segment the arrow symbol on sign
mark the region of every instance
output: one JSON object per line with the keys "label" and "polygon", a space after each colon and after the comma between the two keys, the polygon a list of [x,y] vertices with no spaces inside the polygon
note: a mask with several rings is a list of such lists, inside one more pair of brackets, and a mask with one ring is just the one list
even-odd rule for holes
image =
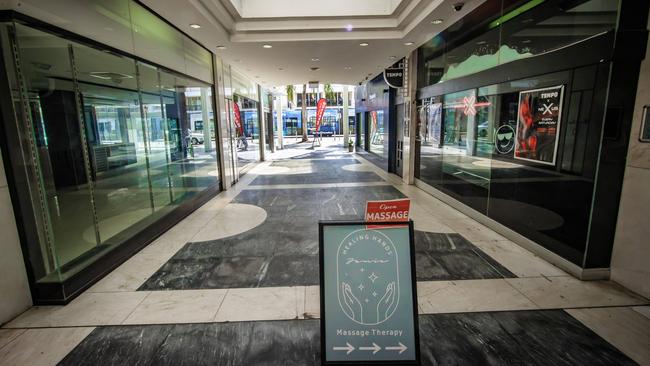
{"label": "arrow symbol on sign", "polygon": [[347,354],[349,354],[356,349],[349,343],[346,342],[346,347],[333,347],[333,350],[336,351],[347,351],[346,355]]}
{"label": "arrow symbol on sign", "polygon": [[366,351],[373,351],[373,354],[375,354],[381,350],[381,347],[377,345],[377,344],[373,342],[373,347],[359,347],[359,350]]}
{"label": "arrow symbol on sign", "polygon": [[407,347],[403,344],[400,342],[399,341],[399,346],[388,346],[384,348],[387,350],[396,351],[400,351],[397,353],[402,354],[406,349],[407,351]]}

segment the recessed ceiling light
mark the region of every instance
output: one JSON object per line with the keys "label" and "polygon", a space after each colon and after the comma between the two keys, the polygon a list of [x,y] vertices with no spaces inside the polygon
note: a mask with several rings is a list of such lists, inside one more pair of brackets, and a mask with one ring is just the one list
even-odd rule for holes
{"label": "recessed ceiling light", "polygon": [[268,44],[264,44],[263,47],[264,48],[268,49],[272,48],[272,45]]}
{"label": "recessed ceiling light", "polygon": [[360,46],[364,47],[369,45],[369,43],[363,42],[359,44]]}
{"label": "recessed ceiling light", "polygon": [[437,25],[443,23],[443,19],[435,19],[431,21],[431,24]]}
{"label": "recessed ceiling light", "polygon": [[348,31],[352,31],[353,30],[353,26],[351,24],[347,24],[349,25],[346,25],[345,29]]}
{"label": "recessed ceiling light", "polygon": [[189,26],[194,29],[198,29],[202,27],[198,24],[192,23],[194,24],[190,24]]}
{"label": "recessed ceiling light", "polygon": [[218,50],[223,50],[227,49],[227,47],[222,45],[219,45],[215,48]]}
{"label": "recessed ceiling light", "polygon": [[314,62],[318,62],[321,60],[318,58],[311,58],[311,61]]}
{"label": "recessed ceiling light", "polygon": [[406,46],[410,46],[414,44],[414,42],[405,42],[404,45]]}
{"label": "recessed ceiling light", "polygon": [[350,70],[353,68],[349,66],[347,66],[343,68],[346,70]]}

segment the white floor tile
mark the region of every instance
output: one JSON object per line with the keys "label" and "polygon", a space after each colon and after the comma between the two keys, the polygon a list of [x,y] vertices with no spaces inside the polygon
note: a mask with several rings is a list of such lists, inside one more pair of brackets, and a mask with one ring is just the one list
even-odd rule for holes
{"label": "white floor tile", "polygon": [[454,233],[455,231],[446,225],[445,225],[437,218],[432,215],[420,205],[415,203],[416,202],[411,202],[411,206],[409,216],[414,222],[414,229],[422,231],[440,233]]}
{"label": "white floor tile", "polygon": [[610,281],[583,281],[567,276],[568,277],[526,278],[504,279],[515,287],[538,306],[545,309],[558,308],[590,307],[601,306],[618,306],[646,304],[645,300],[627,291],[622,287]]}
{"label": "white floor tile", "polygon": [[66,355],[90,333],[95,328],[89,327],[83,327],[81,328],[65,328],[33,329],[27,330],[14,340],[0,350],[0,365],[7,366],[48,366],[55,365],[61,361]]}
{"label": "white floor tile", "polygon": [[536,309],[533,303],[502,279],[485,280],[441,281],[418,282],[418,303],[423,313],[447,313],[516,310]]}
{"label": "white floor tile", "polygon": [[[235,321],[270,320],[276,320],[299,319],[298,311],[300,307],[298,300],[304,301],[304,297],[300,297],[295,287],[269,287],[265,288],[229,289],[223,302],[221,307],[217,313],[215,320],[218,322]],[[304,287],[299,286],[298,289],[304,291]]]}
{"label": "white floor tile", "polygon": [[18,337],[27,330],[23,329],[0,329],[0,349],[2,348]]}
{"label": "white floor tile", "polygon": [[262,224],[267,219],[267,212],[262,208],[254,205],[242,204],[229,204],[215,216],[201,229],[197,233],[191,240],[195,242],[214,240],[231,236],[250,230]]}
{"label": "white floor tile", "polygon": [[492,230],[470,218],[466,218],[462,219],[443,219],[442,222],[470,241],[472,242],[477,241],[503,241],[508,240]]}
{"label": "white floor tile", "polygon": [[305,291],[305,310],[303,316],[304,318],[309,319],[320,318],[320,286],[306,286]]}
{"label": "white floor tile", "polygon": [[156,251],[156,249],[147,247],[128,260],[112,272],[90,288],[87,292],[131,292],[136,290],[179,250],[173,251],[169,250],[165,251]]}
{"label": "white floor tile", "polygon": [[473,244],[498,262],[519,277],[564,276],[568,276],[567,273],[521,247],[516,244],[509,241],[474,241]]}
{"label": "white floor tile", "polygon": [[594,308],[572,309],[565,310],[570,314],[596,333],[635,361],[641,365],[650,365],[650,320],[632,309],[628,307],[617,307],[613,308]]}
{"label": "white floor tile", "polygon": [[632,308],[634,309],[633,310],[639,313],[649,319],[650,319],[650,306],[636,306]]}
{"label": "white floor tile", "polygon": [[81,295],[66,306],[53,306],[33,307],[5,326],[11,328],[61,327],[112,325],[120,325],[144,299],[150,293],[141,291],[137,292],[93,293],[85,293]]}
{"label": "white floor tile", "polygon": [[189,323],[212,322],[226,294],[227,289],[216,289],[214,290],[194,290],[172,291],[157,291],[151,292],[147,298],[141,303],[134,310],[122,324],[158,324]]}

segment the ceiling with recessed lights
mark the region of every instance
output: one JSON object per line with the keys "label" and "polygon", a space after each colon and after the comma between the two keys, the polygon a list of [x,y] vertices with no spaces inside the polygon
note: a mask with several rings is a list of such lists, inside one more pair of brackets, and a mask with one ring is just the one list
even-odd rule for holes
{"label": "ceiling with recessed lights", "polygon": [[142,0],[143,3],[239,70],[266,87],[315,81],[326,83],[357,84],[378,73],[466,15],[486,0],[467,0],[459,12],[453,8],[460,0],[329,0],[325,2],[308,2],[300,0]]}

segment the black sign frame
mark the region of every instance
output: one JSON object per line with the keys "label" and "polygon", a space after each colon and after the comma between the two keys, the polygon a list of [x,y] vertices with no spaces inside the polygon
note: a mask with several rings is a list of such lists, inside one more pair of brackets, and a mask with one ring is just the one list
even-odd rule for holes
{"label": "black sign frame", "polygon": [[[361,220],[347,221],[331,221],[321,220],[319,223],[319,283],[320,305],[320,333],[321,365],[326,366],[346,366],[357,365],[366,366],[381,365],[404,366],[421,366],[418,313],[417,288],[415,261],[414,224],[412,220],[405,222],[369,222]],[[408,225],[409,233],[410,271],[413,309],[412,310],[414,335],[415,361],[328,361],[325,359],[326,355],[326,321],[325,304],[324,240],[324,226],[361,226],[363,225],[392,226],[403,226]]]}

